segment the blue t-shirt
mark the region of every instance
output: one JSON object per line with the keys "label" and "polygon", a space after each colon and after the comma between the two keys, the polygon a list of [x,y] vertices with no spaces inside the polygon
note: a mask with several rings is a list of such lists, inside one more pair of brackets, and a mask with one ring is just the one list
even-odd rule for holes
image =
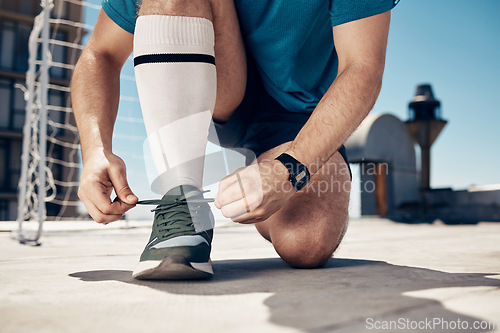
{"label": "blue t-shirt", "polygon": [[[254,59],[266,90],[287,110],[300,112],[313,111],[336,77],[338,68],[338,60],[333,41],[332,26],[338,25],[391,10],[399,0],[270,0],[251,1],[247,0],[235,0],[242,34],[247,51]],[[124,30],[134,34],[136,14],[140,0],[102,0],[102,6],[107,15]]]}

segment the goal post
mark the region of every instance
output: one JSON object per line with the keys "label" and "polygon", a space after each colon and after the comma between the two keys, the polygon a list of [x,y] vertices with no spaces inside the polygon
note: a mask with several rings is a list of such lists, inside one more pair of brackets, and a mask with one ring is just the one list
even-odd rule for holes
{"label": "goal post", "polygon": [[[46,213],[45,207],[46,193],[46,180],[47,116],[49,73],[49,46],[50,14],[54,5],[52,0],[42,0],[41,7],[41,12],[35,19],[33,29],[29,38],[29,64],[26,76],[26,90],[25,94],[26,108],[25,123],[23,129],[23,139],[21,161],[21,174],[18,195],[18,213],[17,220],[18,224],[17,237],[20,242],[37,242],[41,236]],[[23,222],[27,219],[36,218],[38,222],[38,229],[34,235],[27,235],[23,229]],[[32,185],[28,180],[29,170],[38,169],[38,184],[36,194]],[[38,41],[40,37],[42,58],[38,76],[36,70],[37,55],[40,43]],[[34,116],[37,110],[38,117]],[[39,86],[35,87],[38,80]],[[34,144],[38,138],[38,144]],[[38,153],[34,150],[38,147]]]}

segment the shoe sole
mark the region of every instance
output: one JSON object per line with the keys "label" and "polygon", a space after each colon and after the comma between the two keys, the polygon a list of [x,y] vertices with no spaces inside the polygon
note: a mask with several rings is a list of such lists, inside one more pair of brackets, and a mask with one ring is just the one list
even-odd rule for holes
{"label": "shoe sole", "polygon": [[200,263],[188,262],[185,258],[176,256],[170,256],[160,261],[154,261],[152,260],[140,262],[132,274],[134,278],[142,280],[183,280],[206,279],[213,277],[213,271],[211,261]]}

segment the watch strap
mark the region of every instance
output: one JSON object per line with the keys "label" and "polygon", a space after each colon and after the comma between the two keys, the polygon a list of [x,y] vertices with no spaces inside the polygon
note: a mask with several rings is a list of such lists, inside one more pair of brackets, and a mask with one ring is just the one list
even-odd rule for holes
{"label": "watch strap", "polygon": [[310,178],[310,174],[306,166],[297,160],[289,154],[283,153],[275,159],[279,161],[288,169],[289,173],[289,180],[297,191],[301,189],[309,182]]}

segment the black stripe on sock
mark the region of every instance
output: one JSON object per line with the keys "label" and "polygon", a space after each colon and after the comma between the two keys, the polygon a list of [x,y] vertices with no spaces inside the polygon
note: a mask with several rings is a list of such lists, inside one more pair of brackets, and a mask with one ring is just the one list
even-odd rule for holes
{"label": "black stripe on sock", "polygon": [[207,63],[215,65],[215,59],[213,56],[205,54],[148,54],[144,55],[138,56],[134,58],[134,67],[146,63],[164,63],[175,62],[179,63],[188,62],[198,62]]}

